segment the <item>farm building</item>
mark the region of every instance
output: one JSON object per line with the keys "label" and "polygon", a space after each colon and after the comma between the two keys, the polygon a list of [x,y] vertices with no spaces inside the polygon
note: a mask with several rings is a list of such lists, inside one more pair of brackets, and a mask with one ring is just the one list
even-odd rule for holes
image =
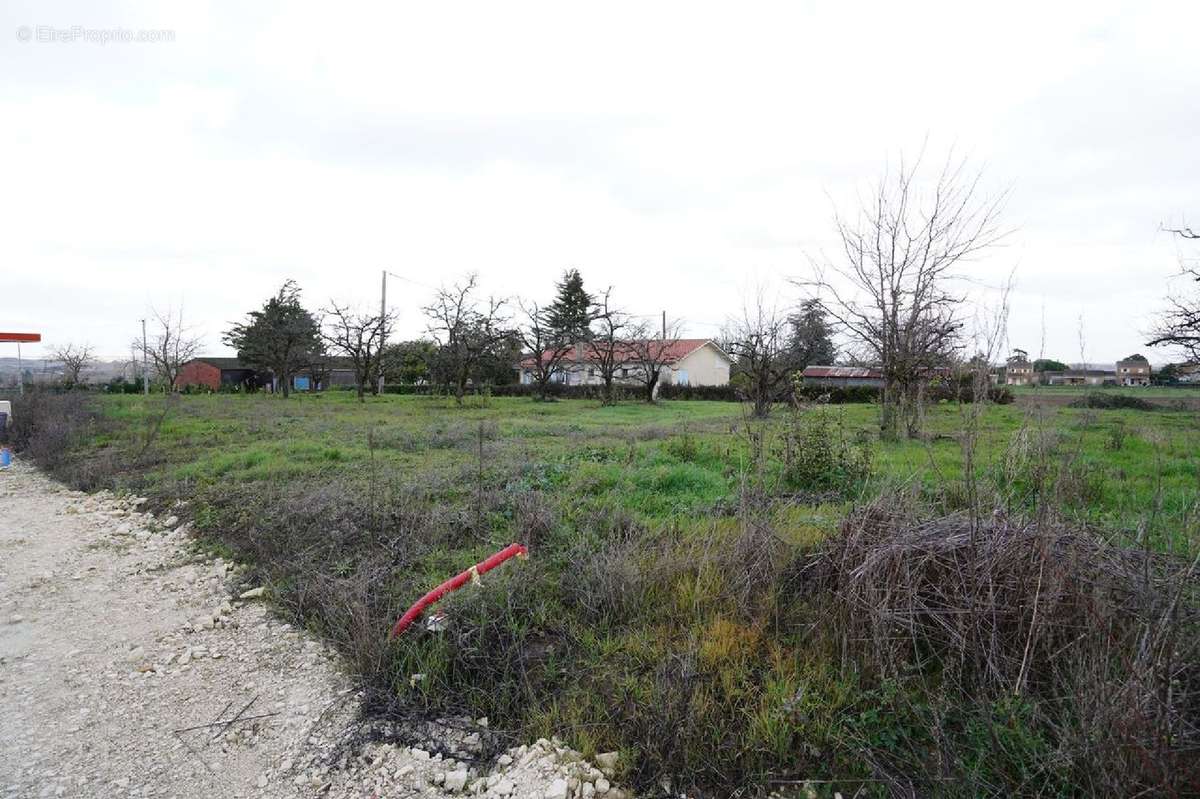
{"label": "farm building", "polygon": [[[660,379],[663,384],[706,386],[726,385],[729,381],[732,358],[710,339],[680,339],[667,345],[663,357],[666,364]],[[576,345],[562,360],[553,377],[554,381],[570,385],[598,385],[603,383],[598,364],[599,359],[595,348],[589,345]],[[630,382],[638,379],[639,369],[631,349],[620,355],[615,379],[619,382]],[[527,385],[534,382],[534,355],[528,354],[517,366],[520,382]],[[549,352],[542,355],[548,359]]]}
{"label": "farm building", "polygon": [[[270,371],[257,369],[236,358],[206,356],[193,359],[184,364],[175,382],[175,389],[183,389],[189,386],[202,386],[213,391],[226,390],[253,390],[274,388],[274,377]],[[353,386],[355,382],[353,370],[344,358],[327,358],[317,365],[300,370],[293,378],[293,390],[304,391],[337,386]]]}
{"label": "farm building", "polygon": [[882,371],[867,367],[812,365],[805,367],[801,374],[805,384],[813,385],[846,387],[855,386],[882,387],[884,383]]}
{"label": "farm building", "polygon": [[236,358],[224,357],[200,357],[191,360],[184,364],[175,381],[175,389],[182,389],[191,386],[202,386],[214,391],[238,388],[245,390],[253,390],[269,386],[271,382],[270,373],[249,366]]}

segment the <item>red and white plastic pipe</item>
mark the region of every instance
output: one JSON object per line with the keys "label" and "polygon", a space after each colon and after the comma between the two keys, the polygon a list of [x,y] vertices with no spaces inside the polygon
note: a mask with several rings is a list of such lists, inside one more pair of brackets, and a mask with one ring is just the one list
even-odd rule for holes
{"label": "red and white plastic pipe", "polygon": [[449,579],[427,593],[409,608],[390,630],[389,641],[403,633],[423,612],[426,608],[440,600],[443,596],[458,589],[468,582],[477,580],[479,576],[489,571],[515,556],[523,558],[527,557],[527,550],[525,546],[513,543],[479,563]]}

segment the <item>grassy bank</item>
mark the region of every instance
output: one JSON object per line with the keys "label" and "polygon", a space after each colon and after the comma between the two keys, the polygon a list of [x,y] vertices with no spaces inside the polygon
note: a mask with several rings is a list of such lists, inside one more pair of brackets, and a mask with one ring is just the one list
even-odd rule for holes
{"label": "grassy bank", "polygon": [[[712,795],[761,788],[772,780],[823,779],[822,789],[882,794],[909,785],[919,794],[973,795],[1013,791],[1068,795],[1155,779],[1104,749],[1115,771],[1094,767],[1100,750],[1075,740],[1110,724],[1060,700],[1066,679],[1035,646],[1038,615],[1018,624],[1020,635],[997,630],[997,655],[981,676],[946,656],[961,640],[908,632],[910,647],[883,655],[879,631],[866,635],[852,623],[888,604],[878,597],[852,613],[843,565],[867,556],[860,533],[885,496],[891,535],[908,536],[927,518],[954,519],[998,544],[989,585],[1008,585],[1033,562],[1014,558],[1012,541],[1043,540],[1009,518],[1128,552],[1195,553],[1200,422],[1187,412],[989,406],[975,419],[970,408],[945,403],[930,409],[923,441],[878,441],[874,407],[852,405],[778,413],[767,423],[748,420],[736,404],[688,401],[649,405],[491,398],[460,409],[439,398],[388,396],[357,404],[346,394],[281,398],[262,396],[106,397],[48,464],[79,486],[126,488],[189,517],[208,544],[254,563],[283,609],[342,646],[381,705],[435,712],[464,708],[522,736],[560,734],[584,751],[623,749],[629,780],[646,789],[665,779]],[[510,564],[444,603],[451,623],[439,634],[417,629],[390,646],[383,638],[389,623],[426,589],[515,539],[530,545],[530,561]],[[1015,582],[1012,614],[1039,607],[1042,582]],[[1101,671],[1107,684],[1122,684],[1132,666],[1115,651]],[[1150,598],[1113,616],[1161,613]],[[1030,663],[1056,679],[1029,679]],[[1125,641],[1126,630],[1112,628],[1105,640]]]}

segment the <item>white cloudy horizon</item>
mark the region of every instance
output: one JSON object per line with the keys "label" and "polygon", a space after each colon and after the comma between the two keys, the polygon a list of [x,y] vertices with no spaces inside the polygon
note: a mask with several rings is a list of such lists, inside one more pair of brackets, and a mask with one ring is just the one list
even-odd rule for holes
{"label": "white cloudy horizon", "polygon": [[[1013,4],[987,8],[955,4],[641,4],[485,3],[388,5],[53,3],[10,2],[0,9],[0,218],[8,235],[0,328],[42,332],[44,345],[22,350],[33,359],[66,342],[89,343],[104,357],[123,358],[151,308],[179,307],[205,339],[207,355],[229,354],[220,333],[292,277],[314,310],[332,301],[377,307],[381,269],[403,276],[388,286],[402,338],[420,335],[429,287],[478,271],[485,292],[546,299],[564,268],[579,268],[591,290],[608,287],[631,312],[682,318],[689,335],[712,336],[750,290],[765,285],[785,304],[802,296],[789,280],[807,276],[812,258],[834,251],[832,210],[848,208],[896,159],[922,150],[934,168],[953,152],[982,171],[987,192],[1005,192],[1005,243],[968,267],[978,303],[995,302],[994,288],[1014,274],[1008,343],[1047,358],[1102,363],[1139,351],[1158,364],[1173,359],[1170,350],[1147,350],[1143,333],[1173,284],[1181,245],[1158,227],[1179,222],[1199,206],[1200,157],[1195,146],[1200,60],[1192,41],[1200,8],[1168,3]],[[72,30],[170,31],[154,42],[68,40]]]}

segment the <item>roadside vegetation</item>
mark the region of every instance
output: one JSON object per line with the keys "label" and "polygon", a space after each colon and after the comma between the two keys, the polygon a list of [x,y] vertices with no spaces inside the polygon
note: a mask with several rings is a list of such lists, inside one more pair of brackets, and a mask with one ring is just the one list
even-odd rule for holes
{"label": "roadside vegetation", "polygon": [[[937,403],[927,409],[919,438],[880,437],[877,405],[777,407],[766,420],[735,403],[684,401],[656,403],[464,397],[379,396],[360,404],[349,391],[318,395],[219,395],[174,397],[31,395],[16,406],[16,444],[78,487],[134,491],[190,520],[203,544],[252,564],[283,612],[337,643],[369,688],[372,710],[406,716],[468,711],[517,737],[558,734],[586,753],[621,749],[626,779],[650,792],[664,783],[708,797],[792,787],[807,779],[821,795],[1131,794],[1143,789],[1177,795],[1196,791],[1200,687],[1195,556],[1199,551],[1200,421],[1184,410]],[[507,564],[438,605],[448,618],[439,632],[419,624],[389,645],[388,626],[424,591],[514,540],[530,547],[529,560]]]}

